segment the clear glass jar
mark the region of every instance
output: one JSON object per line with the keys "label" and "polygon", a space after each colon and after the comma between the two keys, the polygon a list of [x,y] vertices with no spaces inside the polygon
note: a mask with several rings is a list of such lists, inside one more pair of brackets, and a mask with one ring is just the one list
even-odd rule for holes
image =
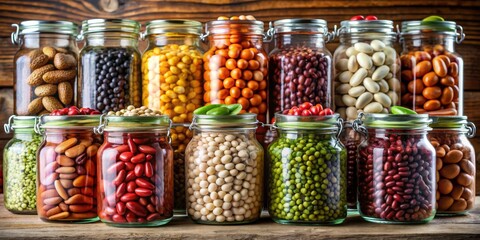
{"label": "clear glass jar", "polygon": [[403,50],[401,56],[402,70],[401,74],[402,84],[402,106],[412,109],[418,113],[426,113],[433,116],[463,115],[463,60],[461,56],[455,52],[454,45],[462,42],[465,36],[462,27],[454,22],[448,21],[406,21],[402,23],[401,41],[403,45]]}
{"label": "clear glass jar", "polygon": [[[255,113],[260,122],[266,123],[268,119],[268,107],[267,103],[268,89],[268,57],[263,48],[263,41],[264,33],[263,22],[251,20],[217,20],[206,23],[206,30],[210,49],[203,55],[204,67],[204,88],[205,92],[203,97],[205,104],[216,103],[234,104],[237,103],[242,105],[242,113]],[[264,142],[264,137],[266,130],[264,127],[259,127],[257,131],[257,137],[260,142]]]}
{"label": "clear glass jar", "polygon": [[285,19],[274,21],[272,30],[275,32],[275,48],[271,51],[269,56],[270,62],[270,81],[272,92],[270,95],[270,112],[279,112],[299,105],[305,102],[310,102],[313,104],[321,104],[325,107],[332,107],[333,97],[331,92],[332,76],[332,55],[325,46],[332,36],[328,31],[327,21],[319,19]]}
{"label": "clear glass jar", "polygon": [[79,68],[78,99],[79,107],[86,107],[96,109],[103,113],[111,111],[118,111],[125,108],[130,105],[137,107],[141,107],[141,57],[138,47],[138,41],[140,34],[140,24],[132,20],[110,19],[91,19],[82,22],[82,32],[81,37],[86,39],[85,44],[80,53],[79,60],[80,61]]}
{"label": "clear glass jar", "polygon": [[392,44],[396,41],[396,33],[393,28],[393,22],[388,20],[361,20],[359,21],[342,21],[338,34],[341,43],[334,53],[335,75],[335,84],[334,82],[336,112],[338,112],[344,120],[351,121],[355,120],[359,112],[372,113],[388,113],[391,106],[400,104],[399,100],[400,88],[400,60]]}
{"label": "clear glass jar", "polygon": [[360,144],[365,140],[363,136],[354,130],[351,122],[344,122],[344,130],[341,134],[339,138],[343,145],[345,146],[347,154],[347,158],[346,162],[347,166],[346,175],[347,187],[347,204],[349,210],[357,210],[357,190],[358,186],[357,175],[357,168],[358,156],[357,149]]}
{"label": "clear glass jar", "polygon": [[17,214],[36,214],[36,174],[37,172],[36,153],[41,142],[41,135],[34,133],[35,117],[27,116],[16,116],[14,115],[9,118],[9,122],[4,127],[6,133],[14,132],[13,138],[6,144],[3,153],[3,175],[5,180],[3,185],[4,201],[5,208],[10,211]]}
{"label": "clear glass jar", "polygon": [[77,74],[77,59],[78,49],[76,43],[76,36],[78,31],[78,27],[75,23],[64,21],[24,21],[19,24],[12,24],[17,30],[11,35],[12,43],[20,46],[14,57],[15,68],[14,73],[15,84],[14,99],[14,114],[20,116],[31,116],[47,114],[54,110],[75,105],[76,86]]}
{"label": "clear glass jar", "polygon": [[290,116],[276,113],[275,118],[279,136],[268,148],[268,152],[270,169],[268,181],[268,211],[275,222],[285,224],[305,224],[309,225],[338,224],[342,223],[347,215],[346,186],[346,159],[347,153],[343,145],[337,137],[342,130],[342,124],[338,114],[330,116]]}
{"label": "clear glass jar", "polygon": [[434,129],[428,135],[429,140],[436,149],[437,191],[436,195],[437,205],[437,215],[462,215],[474,208],[475,200],[475,183],[476,175],[475,168],[476,164],[475,159],[475,152],[473,147],[468,139],[474,137],[476,130],[475,125],[467,120],[467,116],[460,116],[456,117],[433,117],[433,122],[430,126]]}
{"label": "clear glass jar", "polygon": [[360,114],[359,119],[354,122],[354,129],[367,136],[367,140],[358,147],[358,210],[363,219],[371,222],[404,224],[425,223],[433,219],[436,212],[435,206],[436,202],[435,195],[436,186],[435,173],[435,150],[428,140],[426,132],[432,129],[427,126],[431,121],[426,114],[408,115],[365,114]]}
{"label": "clear glass jar", "polygon": [[175,182],[174,186],[175,200],[175,210],[179,213],[185,213],[185,176],[184,172],[185,150],[193,134],[188,128],[193,118],[193,111],[203,105],[203,61],[202,57],[203,52],[200,46],[200,38],[202,27],[201,22],[186,20],[157,20],[147,23],[145,35],[149,43],[148,47],[143,55],[142,62],[143,84],[143,105],[160,111],[172,119],[174,126],[171,130],[171,143],[174,153]]}
{"label": "clear glass jar", "polygon": [[153,226],[163,225],[169,222],[173,216],[174,193],[173,152],[168,140],[168,134],[170,122],[168,116],[109,116],[105,117],[96,131],[104,134],[104,144],[100,147],[98,155],[102,164],[99,168],[98,186],[99,190],[97,195],[98,203],[98,213],[101,221],[113,226],[124,227]]}
{"label": "clear glass jar", "polygon": [[102,141],[102,137],[93,132],[93,128],[99,124],[100,116],[91,115],[87,116],[44,116],[40,117],[39,123],[36,127],[36,132],[45,136],[37,154],[37,212],[42,221],[76,222],[83,223],[97,221],[97,198],[96,194],[97,188],[96,178],[97,170],[97,151]]}
{"label": "clear glass jar", "polygon": [[255,137],[255,132],[257,125],[256,114],[239,114],[241,115],[223,116],[195,115],[191,128],[194,130],[194,135],[186,150],[186,171],[186,202],[188,215],[195,223],[214,224],[242,224],[254,222],[260,218],[262,207],[263,194],[264,152],[262,147]]}

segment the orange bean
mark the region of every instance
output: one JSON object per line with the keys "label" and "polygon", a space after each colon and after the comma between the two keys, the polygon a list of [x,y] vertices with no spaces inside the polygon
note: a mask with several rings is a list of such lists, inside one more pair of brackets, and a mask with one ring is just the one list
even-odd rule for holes
{"label": "orange bean", "polygon": [[241,58],[246,60],[250,60],[254,58],[254,54],[251,49],[243,49],[241,52],[240,56]]}
{"label": "orange bean", "polygon": [[415,74],[416,78],[420,78],[424,76],[424,75],[432,70],[432,65],[430,61],[423,61],[419,63],[415,66]]}
{"label": "orange bean", "polygon": [[262,71],[257,70],[253,72],[254,77],[253,78],[257,81],[262,81],[264,77],[264,73],[263,75]]}
{"label": "orange bean", "polygon": [[251,70],[257,70],[260,66],[259,62],[255,60],[249,60],[248,63],[248,68]]}
{"label": "orange bean", "polygon": [[240,59],[237,62],[237,67],[243,70],[247,68],[248,66],[249,68],[249,63],[246,61],[248,60]]}
{"label": "orange bean", "polygon": [[251,113],[259,114],[259,109],[256,107],[252,107],[250,108],[249,108],[248,112]]}
{"label": "orange bean", "polygon": [[242,50],[235,48],[229,48],[228,55],[231,58],[238,58],[240,54],[240,51]]}
{"label": "orange bean", "polygon": [[259,87],[259,83],[255,81],[251,81],[253,80],[249,81],[248,80],[247,86],[254,91],[258,89]]}
{"label": "orange bean", "polygon": [[236,68],[237,67],[237,63],[235,59],[231,58],[227,60],[225,64],[226,68],[230,70],[232,70]]}
{"label": "orange bean", "polygon": [[440,82],[442,85],[447,86],[453,87],[455,84],[455,80],[452,76],[448,76],[447,74],[447,76],[441,79]]}
{"label": "orange bean", "polygon": [[204,102],[210,102],[211,101],[210,96],[210,91],[206,91],[204,94],[203,98]]}
{"label": "orange bean", "polygon": [[244,80],[238,79],[237,79],[235,83],[235,86],[239,88],[241,88],[241,89],[246,87],[246,84]]}
{"label": "orange bean", "polygon": [[414,94],[418,94],[423,91],[424,88],[424,84],[422,80],[418,79],[414,80],[416,81],[410,81],[408,84],[408,90],[409,92]]}
{"label": "orange bean", "polygon": [[222,79],[226,79],[230,74],[230,72],[227,68],[223,67],[219,69],[218,72],[218,78],[224,80]]}
{"label": "orange bean", "polygon": [[432,111],[440,109],[441,105],[440,101],[436,100],[429,100],[423,105],[425,106],[423,106],[426,111]]}
{"label": "orange bean", "polygon": [[259,90],[263,90],[267,88],[267,84],[266,80],[262,80],[261,82],[260,80],[259,86]]}
{"label": "orange bean", "polygon": [[423,106],[426,101],[427,101],[425,97],[422,95],[415,95],[415,105],[418,106]]}
{"label": "orange bean", "polygon": [[240,88],[236,87],[232,87],[230,90],[230,96],[234,97],[235,98],[239,98],[241,94],[241,92]]}
{"label": "orange bean", "polygon": [[210,71],[205,71],[203,74],[203,79],[206,81],[210,81],[211,80],[210,75]]}
{"label": "orange bean", "polygon": [[249,108],[250,104],[249,100],[247,98],[241,97],[237,100],[237,104],[238,103],[242,105],[242,109],[246,110],[247,109]]}
{"label": "orange bean", "polygon": [[250,104],[253,106],[257,106],[261,104],[262,102],[262,97],[258,94],[254,94],[252,98],[250,98]]}
{"label": "orange bean", "polygon": [[210,81],[206,81],[204,84],[204,90],[206,91],[210,91],[211,90],[210,85]]}
{"label": "orange bean", "polygon": [[459,73],[458,66],[458,64],[454,62],[451,62],[449,65],[449,69],[448,73],[453,77],[457,77]]}
{"label": "orange bean", "polygon": [[228,96],[225,98],[225,104],[233,104],[237,103],[236,99],[234,98],[236,97]]}
{"label": "orange bean", "polygon": [[416,61],[419,62],[426,60],[430,61],[431,59],[431,57],[429,53],[424,51],[417,51],[414,53]]}
{"label": "orange bean", "polygon": [[233,69],[230,73],[230,76],[234,79],[241,79],[242,77],[242,70],[238,68]]}
{"label": "orange bean", "polygon": [[411,70],[402,70],[401,73],[401,77],[403,81],[412,81],[413,79],[413,74]]}
{"label": "orange bean", "polygon": [[429,87],[433,86],[437,84],[439,80],[438,76],[434,73],[436,72],[430,72],[426,74],[425,74],[422,79],[425,86]]}
{"label": "orange bean", "polygon": [[441,56],[437,56],[432,60],[433,68],[434,72],[440,77],[444,77],[447,75],[448,71],[447,65],[445,61]]}
{"label": "orange bean", "polygon": [[239,44],[235,43],[236,44],[231,44],[228,48],[230,49],[228,50],[236,49],[241,50],[242,48],[243,47]]}
{"label": "orange bean", "polygon": [[267,96],[267,94],[265,90],[263,90],[259,92],[259,94],[263,100],[266,100]]}
{"label": "orange bean", "polygon": [[253,77],[253,73],[249,70],[244,70],[243,73],[243,79],[247,81],[252,79]]}
{"label": "orange bean", "polygon": [[229,95],[229,90],[227,89],[223,89],[219,91],[218,90],[217,97],[218,99],[223,100]]}
{"label": "orange bean", "polygon": [[452,87],[447,87],[443,89],[442,95],[440,100],[442,104],[442,105],[446,105],[451,103],[453,100],[454,95]]}
{"label": "orange bean", "polygon": [[[437,86],[433,87],[426,87],[422,92],[423,96],[427,99],[436,99],[440,97],[442,93],[441,88]],[[427,109],[426,107],[425,109]]]}
{"label": "orange bean", "polygon": [[223,57],[226,58],[228,57],[228,51],[225,49],[220,49],[214,52],[216,53],[214,54],[219,55]]}
{"label": "orange bean", "polygon": [[248,48],[252,45],[250,42],[251,41],[242,41],[241,44],[242,48],[245,48],[243,49]]}
{"label": "orange bean", "polygon": [[252,90],[248,88],[244,88],[243,90],[242,88],[242,96],[246,98],[251,98],[253,96],[253,92]]}

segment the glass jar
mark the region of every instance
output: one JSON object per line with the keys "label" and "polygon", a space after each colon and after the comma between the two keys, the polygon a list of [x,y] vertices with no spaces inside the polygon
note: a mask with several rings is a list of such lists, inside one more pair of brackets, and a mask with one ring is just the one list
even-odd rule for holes
{"label": "glass jar", "polygon": [[475,125],[467,120],[467,116],[459,116],[457,117],[433,117],[433,122],[430,126],[434,129],[428,135],[430,142],[436,149],[437,191],[436,195],[437,205],[437,215],[460,215],[465,214],[474,207],[475,201],[475,179],[476,175],[475,168],[475,152],[473,147],[468,139],[474,137],[476,130]]}
{"label": "glass jar", "polygon": [[332,36],[328,31],[327,21],[319,19],[284,19],[273,22],[273,28],[276,46],[270,53],[269,57],[270,61],[270,81],[272,92],[270,96],[270,112],[279,112],[299,105],[305,102],[309,102],[313,104],[321,104],[325,107],[331,107],[333,100],[333,96],[331,92],[332,76],[332,57],[325,45]]}
{"label": "glass jar", "polygon": [[400,88],[400,61],[393,45],[396,40],[396,33],[393,29],[393,22],[388,20],[361,20],[357,21],[342,21],[341,26],[337,33],[340,39],[340,44],[334,53],[335,73],[335,84],[334,82],[336,112],[340,113],[341,117],[345,120],[352,121],[356,119],[358,112],[373,113],[388,113],[391,106],[400,104],[399,100]]}
{"label": "glass jar", "polygon": [[142,58],[143,88],[143,105],[161,112],[171,118],[174,124],[171,133],[171,143],[174,153],[174,176],[175,210],[179,213],[185,213],[185,179],[184,152],[192,136],[192,132],[188,128],[193,118],[193,111],[203,105],[203,76],[202,72],[203,62],[202,57],[203,53],[200,47],[200,38],[202,27],[201,22],[186,20],[157,20],[147,23],[145,34],[149,44]]}
{"label": "glass jar", "polygon": [[124,109],[131,104],[137,107],[141,107],[141,72],[140,68],[141,62],[141,57],[138,47],[138,41],[140,34],[140,24],[134,20],[106,19],[90,19],[82,22],[82,33],[80,38],[85,38],[86,42],[80,53],[78,96],[79,107],[84,107],[96,109],[103,113]]}
{"label": "glass jar", "polygon": [[195,223],[214,224],[241,224],[254,222],[260,218],[263,196],[264,152],[262,147],[255,137],[255,132],[257,125],[256,114],[242,114],[238,115],[224,116],[196,115],[191,127],[195,133],[186,150],[186,165],[186,202],[188,215]]}
{"label": "glass jar", "polygon": [[268,181],[268,211],[275,222],[285,224],[305,224],[310,225],[333,224],[341,224],[347,216],[346,185],[346,149],[337,137],[342,130],[342,124],[338,114],[330,116],[290,116],[277,113],[275,117],[279,136],[268,148],[268,152],[270,169]]}
{"label": "glass jar", "polygon": [[14,99],[14,114],[21,116],[31,116],[47,114],[54,110],[75,105],[75,99],[77,71],[77,58],[78,50],[75,39],[78,31],[78,27],[75,23],[64,21],[24,21],[19,24],[12,24],[17,29],[11,36],[12,43],[20,46],[14,57],[15,68],[14,73],[15,84]]}
{"label": "glass jar", "polygon": [[5,146],[3,154],[3,175],[5,180],[3,185],[4,191],[4,204],[6,209],[14,213],[21,214],[36,214],[36,172],[37,174],[36,153],[41,141],[41,136],[34,132],[35,117],[29,116],[16,116],[14,115],[9,118],[8,124],[5,124],[4,129],[7,134],[13,131],[14,133],[13,137]]}
{"label": "glass jar", "polygon": [[105,116],[96,131],[104,134],[104,142],[98,153],[101,163],[99,170],[98,182],[99,190],[97,194],[99,214],[101,221],[113,226],[125,227],[154,226],[164,225],[170,221],[173,216],[174,193],[173,166],[173,152],[168,140],[168,134],[170,121],[167,116]]}
{"label": "glass jar", "polygon": [[[268,57],[262,46],[264,34],[263,22],[252,20],[217,20],[206,23],[206,30],[210,49],[203,55],[204,67],[204,88],[205,92],[203,97],[205,104],[218,103],[233,104],[237,103],[242,105],[242,113],[255,113],[260,122],[266,123],[268,119],[268,107],[267,103],[268,85]],[[266,130],[263,126],[257,129],[257,138],[262,143]]]}
{"label": "glass jar", "polygon": [[99,124],[100,115],[94,115],[80,116],[42,116],[36,126],[36,132],[45,136],[37,154],[37,212],[40,218],[44,221],[83,222],[93,222],[98,220],[97,213],[96,181],[97,165],[97,151],[102,141],[102,137],[93,133],[93,128]]}
{"label": "glass jar", "polygon": [[408,115],[365,114],[361,113],[358,120],[354,121],[354,128],[368,138],[358,147],[358,209],[362,218],[370,222],[399,224],[426,223],[433,219],[435,212],[435,192],[436,188],[435,171],[435,150],[428,140],[426,132],[432,129],[427,126],[431,121],[426,114]]}
{"label": "glass jar", "polygon": [[403,46],[403,50],[401,56],[402,70],[401,74],[402,84],[402,106],[408,107],[419,113],[427,113],[432,116],[463,115],[463,60],[461,56],[455,52],[454,45],[462,42],[465,36],[462,27],[454,22],[448,21],[406,21],[402,23],[401,41]]}
{"label": "glass jar", "polygon": [[358,156],[357,149],[360,144],[365,140],[363,136],[354,130],[351,122],[344,122],[344,130],[339,137],[341,142],[345,146],[347,154],[346,166],[347,196],[347,204],[349,210],[357,210],[357,190],[358,186],[357,175],[357,166]]}

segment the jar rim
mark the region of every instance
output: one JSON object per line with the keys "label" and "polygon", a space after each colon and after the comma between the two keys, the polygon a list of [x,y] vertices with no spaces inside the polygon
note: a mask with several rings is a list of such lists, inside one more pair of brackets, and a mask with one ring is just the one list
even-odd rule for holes
{"label": "jar rim", "polygon": [[154,34],[173,33],[186,34],[201,35],[202,31],[202,23],[198,21],[189,20],[185,19],[161,19],[159,20],[155,20],[147,22],[145,28],[145,36],[148,36]]}
{"label": "jar rim", "polygon": [[296,18],[286,19],[277,20],[273,22],[273,28],[276,34],[293,33],[320,33],[326,35],[328,32],[327,21],[322,19],[318,19]]}
{"label": "jar rim", "polygon": [[94,33],[107,32],[123,32],[136,34],[140,34],[140,30],[141,24],[136,21],[128,19],[89,19],[82,22],[81,30],[81,34],[86,35]]}
{"label": "jar rim", "polygon": [[152,116],[118,116],[112,115],[110,116],[103,116],[100,123],[100,127],[104,127],[104,131],[108,132],[119,131],[126,131],[124,130],[133,131],[143,131],[160,130],[164,131],[168,130],[171,126],[171,121],[168,115]]}
{"label": "jar rim", "polygon": [[339,36],[347,34],[352,34],[359,33],[357,34],[366,33],[382,33],[388,35],[396,36],[396,32],[394,30],[393,21],[389,20],[346,20],[341,22],[341,26],[337,32]]}
{"label": "jar rim", "polygon": [[379,114],[365,113],[363,116],[363,124],[366,128],[385,129],[394,129],[417,130],[431,130],[429,125],[432,121],[427,114]]}
{"label": "jar rim", "polygon": [[244,114],[232,115],[223,115],[219,116],[211,115],[200,115],[194,114],[191,127],[201,129],[256,129],[258,122],[257,118],[257,114],[249,113]]}
{"label": "jar rim", "polygon": [[406,35],[413,35],[417,34],[433,32],[447,35],[456,36],[457,32],[456,30],[457,26],[456,22],[452,21],[423,21],[416,20],[412,21],[403,21],[401,24],[401,31],[400,33],[402,37]]}
{"label": "jar rim", "polygon": [[235,34],[256,35],[264,35],[264,24],[262,21],[254,20],[213,20],[215,21],[210,21],[206,23],[205,29],[207,34],[213,34],[211,35],[220,34],[233,34],[230,30],[234,29],[239,31]]}
{"label": "jar rim", "polygon": [[16,129],[34,129],[37,118],[36,116],[23,116],[11,115],[8,120],[8,123],[4,124],[4,130],[7,134]]}
{"label": "jar rim", "polygon": [[476,128],[473,122],[468,121],[468,117],[466,116],[438,116],[436,117],[431,117],[432,121],[433,122],[429,125],[434,129],[432,130],[455,130],[464,133],[468,133],[468,136],[471,137],[475,136],[476,132]]}
{"label": "jar rim", "polygon": [[39,127],[45,129],[66,129],[64,128],[73,129],[87,129],[91,128],[92,129],[99,124],[101,115],[83,115],[67,116],[69,115],[63,116],[58,116],[42,115],[39,120]]}
{"label": "jar rim", "polygon": [[341,126],[340,127],[341,121],[340,114],[336,113],[332,115],[320,116],[303,116],[287,115],[279,112],[275,114],[275,125],[278,129],[283,130],[326,130],[324,131],[331,130],[339,130]]}
{"label": "jar rim", "polygon": [[78,35],[78,24],[68,21],[54,21],[32,20],[23,21],[19,24],[12,25],[18,27],[18,35],[24,35],[38,33],[53,33],[70,35],[74,36]]}

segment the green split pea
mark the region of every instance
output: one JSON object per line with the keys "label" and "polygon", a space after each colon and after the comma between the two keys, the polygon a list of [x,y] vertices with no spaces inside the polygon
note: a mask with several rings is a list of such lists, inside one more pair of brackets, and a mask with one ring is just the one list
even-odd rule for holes
{"label": "green split pea", "polygon": [[276,222],[283,223],[306,224],[338,224],[344,221],[347,215],[346,190],[346,151],[343,145],[331,134],[315,134],[311,133],[280,133],[280,137],[268,147],[270,163],[269,186],[269,213]]}

